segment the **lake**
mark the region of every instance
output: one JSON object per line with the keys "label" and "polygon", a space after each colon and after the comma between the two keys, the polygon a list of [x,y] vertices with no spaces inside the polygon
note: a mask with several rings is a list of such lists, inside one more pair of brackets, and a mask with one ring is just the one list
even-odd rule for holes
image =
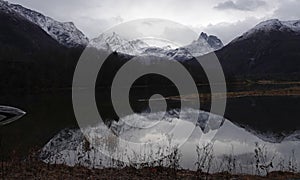
{"label": "lake", "polygon": [[[232,98],[228,98],[225,116],[226,120],[218,130],[214,138],[214,150],[215,156],[220,158],[225,154],[233,154],[241,159],[239,164],[243,164],[250,174],[251,165],[250,160],[244,157],[251,156],[254,151],[256,142],[265,146],[278,156],[278,161],[281,158],[291,159],[293,151],[295,157],[300,157],[299,135],[300,125],[300,112],[298,108],[300,104],[300,96],[292,95],[294,96],[247,96]],[[6,156],[11,155],[13,151],[18,155],[24,156],[33,149],[40,149],[44,147],[44,160],[51,162],[51,158],[58,158],[54,152],[61,154],[63,152],[76,152],[81,143],[82,138],[75,139],[71,146],[68,138],[64,139],[62,134],[67,134],[78,137],[82,136],[77,124],[72,107],[71,92],[67,91],[40,93],[7,93],[0,98],[2,105],[7,105],[19,108],[28,113],[21,119],[5,126],[1,127],[1,155]],[[180,148],[183,155],[181,163],[183,167],[192,169],[195,168],[196,146],[204,142],[199,142],[200,137],[205,137],[207,134],[200,133],[201,129],[196,128],[188,142]],[[167,96],[175,96],[177,92],[166,88],[150,90],[145,91],[143,88],[131,92],[132,107],[137,112],[147,112],[147,101],[140,101],[150,96],[154,91]],[[126,129],[124,125],[120,124],[112,120],[118,120],[108,100],[110,95],[108,89],[97,89],[97,103],[101,106],[100,110],[101,116],[111,125],[113,121],[117,127],[121,129]],[[181,103],[171,98],[168,102],[168,110],[176,109]],[[201,105],[201,114],[205,114],[205,111],[209,110],[210,103],[208,102]],[[139,118],[130,114],[126,114],[123,118],[139,122]],[[140,131],[143,137],[148,134],[152,137],[159,135],[148,131]],[[121,131],[128,135],[137,133],[135,129],[130,129]],[[76,157],[66,162],[74,165]],[[152,119],[155,118],[157,112],[151,112]],[[50,140],[56,146],[50,147],[49,143]],[[148,118],[146,114],[137,117]],[[194,111],[200,111],[195,108]],[[50,149],[52,153],[48,154]]]}

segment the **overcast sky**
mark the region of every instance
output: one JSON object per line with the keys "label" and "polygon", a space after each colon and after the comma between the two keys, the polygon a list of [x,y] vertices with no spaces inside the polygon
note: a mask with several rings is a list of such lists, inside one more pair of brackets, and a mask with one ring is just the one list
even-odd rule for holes
{"label": "overcast sky", "polygon": [[174,21],[185,25],[191,28],[198,33],[203,31],[212,34],[217,35],[225,44],[234,38],[256,25],[260,21],[272,18],[277,18],[283,20],[291,20],[300,19],[300,0],[209,0],[211,1],[203,0],[113,0],[7,0],[10,2],[20,4],[31,9],[38,11],[59,21],[71,21],[90,38],[94,38],[107,29],[115,25],[132,20],[143,18],[161,18]]}

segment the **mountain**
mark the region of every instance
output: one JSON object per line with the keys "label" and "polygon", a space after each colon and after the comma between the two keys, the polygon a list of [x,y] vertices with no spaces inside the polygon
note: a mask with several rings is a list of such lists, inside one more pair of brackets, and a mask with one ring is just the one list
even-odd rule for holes
{"label": "mountain", "polygon": [[91,47],[96,47],[94,48],[110,51],[115,51],[124,54],[136,56],[144,55],[148,55],[162,57],[166,57],[180,61],[190,60],[194,57],[200,56],[219,49],[223,47],[222,41],[215,36],[209,36],[202,32],[198,39],[193,41],[190,45],[185,46],[174,49],[170,48],[170,46],[162,47],[157,47],[151,46],[141,40],[136,40],[130,41],[122,37],[113,31],[112,33],[102,33],[99,37],[92,40],[89,45]]}
{"label": "mountain", "polygon": [[296,74],[300,74],[300,21],[281,21],[277,20],[272,20],[264,21],[231,42],[226,46],[215,53],[218,56],[224,71],[227,76],[244,77],[242,78],[250,77],[259,79],[264,78],[297,78]]}
{"label": "mountain", "polygon": [[213,35],[208,36],[207,34],[202,32],[198,39],[192,42],[191,44],[184,47],[186,49],[195,57],[196,57],[221,49],[223,46],[223,44],[221,40],[215,36],[211,36]]}
{"label": "mountain", "polygon": [[139,54],[144,50],[142,49],[146,48],[150,46],[144,42],[140,40],[137,40],[129,41],[122,37],[117,34],[118,33],[113,32],[111,33],[104,33],[102,34],[98,37],[94,39],[92,39],[89,45],[89,46],[104,50],[111,51],[117,51],[117,52],[129,55],[135,55]]}
{"label": "mountain", "polygon": [[1,0],[0,1],[0,5],[4,11],[4,8],[6,11],[11,13],[13,11],[18,14],[22,16],[31,22],[41,27],[44,31],[61,44],[67,47],[71,47],[86,46],[88,43],[88,38],[79,30],[76,27],[72,22],[66,22],[64,23],[53,20],[53,19],[35,11],[28,9],[20,5],[11,4],[5,1]]}
{"label": "mountain", "polygon": [[23,89],[22,91],[29,89],[33,89],[56,87],[71,87],[72,77],[78,59],[83,49],[84,48],[68,48],[55,40],[39,26],[25,18],[15,11],[11,9],[7,3],[0,1],[0,71],[0,91],[11,91],[19,89]]}
{"label": "mountain", "polygon": [[[59,51],[64,49],[64,47],[51,37],[37,25],[32,23],[16,12],[10,9],[8,5],[4,2],[0,1],[0,21],[1,19],[0,28],[0,49],[2,52],[0,57],[1,61],[7,59],[16,60],[15,56],[19,56],[22,60],[26,59],[30,57],[34,54],[40,53],[48,51]],[[13,50],[15,52],[9,52]]]}
{"label": "mountain", "polygon": [[269,19],[271,20],[264,21],[260,23],[250,30],[234,40],[232,41],[234,42],[247,39],[254,37],[255,37],[256,34],[261,33],[267,35],[271,32],[276,32],[293,33],[300,34],[300,21],[281,21],[277,19]]}
{"label": "mountain", "polygon": [[209,36],[205,33],[202,32],[199,39],[201,38],[201,37],[207,41],[207,42],[211,47],[212,48],[215,50],[221,49],[224,46],[222,42],[217,36],[209,35]]}
{"label": "mountain", "polygon": [[145,48],[143,52],[140,54],[138,55],[148,56],[165,57],[166,57],[171,60],[183,61],[190,60],[193,58],[192,54],[185,48],[181,48],[171,49],[167,47],[159,48],[161,47],[148,47],[150,48]]}

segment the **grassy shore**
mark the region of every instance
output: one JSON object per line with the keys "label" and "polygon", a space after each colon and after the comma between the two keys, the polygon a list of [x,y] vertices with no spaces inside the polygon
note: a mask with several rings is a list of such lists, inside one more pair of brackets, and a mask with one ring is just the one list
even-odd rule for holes
{"label": "grassy shore", "polygon": [[287,172],[272,172],[265,176],[241,175],[232,175],[227,172],[212,174],[199,173],[194,171],[184,170],[175,170],[168,168],[158,167],[137,169],[130,167],[119,169],[108,168],[104,169],[91,169],[80,166],[71,167],[64,165],[53,165],[47,164],[39,161],[25,162],[19,162],[1,162],[0,177],[2,179],[296,179],[300,178],[300,174],[298,174]]}

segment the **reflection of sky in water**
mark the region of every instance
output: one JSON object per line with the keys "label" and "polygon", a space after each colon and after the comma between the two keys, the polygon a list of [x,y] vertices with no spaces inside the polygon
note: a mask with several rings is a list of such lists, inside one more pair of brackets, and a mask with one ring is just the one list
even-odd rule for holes
{"label": "reflection of sky in water", "polygon": [[[300,142],[295,139],[288,141],[288,140],[276,143],[267,142],[261,139],[242,128],[238,127],[229,121],[225,121],[223,125],[219,130],[214,138],[214,155],[220,158],[225,154],[233,154],[238,157],[241,157],[240,161],[244,164],[251,160],[254,161],[254,156],[255,142],[262,146],[264,145],[267,150],[270,157],[276,154],[276,158],[274,160],[274,164],[277,164],[279,160],[285,159],[287,164],[292,155],[292,151],[295,150],[295,156],[298,162],[300,161]],[[197,140],[193,139],[194,140],[188,142],[182,149],[183,153],[187,155],[187,157],[183,159],[183,166],[190,168],[196,168],[189,162],[194,161],[196,155],[194,146],[197,144]],[[273,141],[275,139],[272,137],[265,137],[265,139],[269,139]],[[242,159],[244,156],[246,160]]]}
{"label": "reflection of sky in water", "polygon": [[[203,122],[207,122],[207,112],[201,112],[201,116],[202,125],[196,127],[189,139],[180,149],[182,156],[180,165],[184,168],[195,169],[195,164],[197,156],[196,151],[196,145],[201,145],[211,141],[211,137],[214,141],[213,150],[216,162],[221,161],[224,154],[231,154],[237,157],[237,163],[244,168],[243,172],[252,173],[251,166],[253,166],[255,144],[264,145],[267,151],[268,157],[276,156],[273,162],[275,167],[284,158],[286,166],[289,160],[292,156],[293,149],[298,162],[300,161],[300,146],[299,139],[288,138],[279,143],[270,143],[276,140],[271,136],[264,135],[264,139],[270,141],[264,141],[253,134],[235,125],[229,121],[225,120],[224,124],[219,128],[211,126],[203,126]],[[151,113],[146,115],[142,114],[137,116],[137,114],[124,117],[121,121],[112,123],[113,132],[123,138],[135,142],[158,142],[156,146],[150,146],[154,152],[161,146],[167,145],[169,136],[165,134],[176,124],[182,120],[175,117],[170,117],[166,118],[159,123],[151,127],[148,124],[154,125],[152,121],[157,114],[160,118],[161,114]],[[102,157],[102,166],[110,166],[108,162],[110,158],[104,157],[102,153],[91,150],[86,153],[82,153],[84,144],[82,135],[79,130],[64,130],[50,141],[43,149],[41,156],[46,162],[57,163],[65,163],[72,165],[79,163],[88,166],[95,166],[96,162],[91,163],[93,159]],[[109,137],[100,143],[103,147],[109,146],[120,155],[126,152],[126,156],[132,156],[130,147],[118,147],[118,140]],[[100,127],[88,129],[90,135],[96,136],[100,139],[108,135],[104,127]],[[198,110],[187,110],[182,112],[184,121],[188,121],[190,114],[197,113]],[[219,124],[223,121],[219,116],[213,115],[211,121],[215,121]],[[180,137],[171,140],[173,144],[181,141]],[[132,121],[128,124],[135,124],[135,127],[131,127],[124,121]],[[217,165],[211,169],[217,172]],[[201,132],[204,128],[204,134]]]}

